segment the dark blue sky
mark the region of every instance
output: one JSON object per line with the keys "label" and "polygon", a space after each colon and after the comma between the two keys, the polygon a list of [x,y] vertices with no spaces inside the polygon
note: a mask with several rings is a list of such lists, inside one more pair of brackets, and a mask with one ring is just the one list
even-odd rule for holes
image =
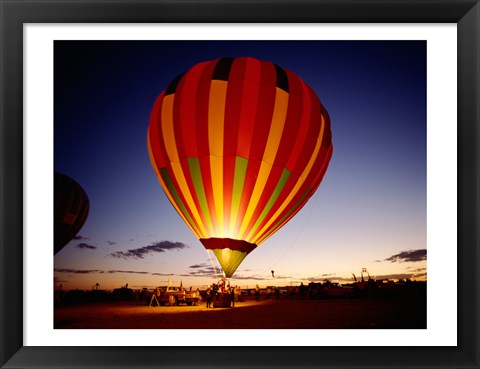
{"label": "dark blue sky", "polygon": [[[315,90],[331,117],[334,151],[330,166],[316,195],[294,219],[245,259],[235,276],[247,279],[268,274],[273,264],[285,276],[284,282],[313,279],[328,273],[345,277],[367,265],[381,275],[402,273],[413,265],[393,263],[384,260],[403,251],[426,248],[426,43],[421,41],[266,41],[56,41],[54,49],[54,168],[78,181],[88,194],[91,202],[90,216],[79,234],[85,239],[70,242],[56,257],[54,267],[71,269],[73,274],[56,274],[74,287],[75,270],[119,270],[157,272],[190,278],[192,284],[201,285],[200,278],[191,274],[193,265],[210,264],[203,247],[191,234],[166,199],[151,167],[146,144],[146,136],[150,111],[156,98],[172,79],[199,62],[225,56],[248,56],[273,62],[296,73]],[[144,259],[125,260],[112,257],[112,253],[145,247],[165,240],[187,244],[185,249],[147,254]],[[77,248],[81,241],[97,248]],[[92,275],[85,283],[100,279],[102,275]]]}

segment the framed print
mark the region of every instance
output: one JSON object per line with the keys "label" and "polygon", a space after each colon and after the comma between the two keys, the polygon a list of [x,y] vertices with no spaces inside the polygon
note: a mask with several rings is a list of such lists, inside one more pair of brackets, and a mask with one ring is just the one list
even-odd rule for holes
{"label": "framed print", "polygon": [[292,2],[288,1],[236,2],[97,1],[19,2],[1,0],[2,13],[1,216],[1,367],[309,367],[478,367],[478,245],[479,1]]}

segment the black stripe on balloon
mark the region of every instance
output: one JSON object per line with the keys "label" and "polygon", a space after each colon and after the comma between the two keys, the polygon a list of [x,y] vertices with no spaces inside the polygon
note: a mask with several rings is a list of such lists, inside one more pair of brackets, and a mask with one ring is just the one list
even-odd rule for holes
{"label": "black stripe on balloon", "polygon": [[276,87],[277,87],[283,90],[288,93],[289,91],[288,78],[286,73],[284,69],[275,64],[276,74],[276,80],[277,78]]}
{"label": "black stripe on balloon", "polygon": [[232,64],[234,59],[225,57],[220,59],[219,60],[216,65],[214,70],[212,79],[215,80],[219,80],[228,81],[228,79]]}
{"label": "black stripe on balloon", "polygon": [[177,87],[180,81],[184,75],[186,73],[182,73],[182,74],[176,77],[168,86],[166,90],[165,95],[169,95],[175,93]]}

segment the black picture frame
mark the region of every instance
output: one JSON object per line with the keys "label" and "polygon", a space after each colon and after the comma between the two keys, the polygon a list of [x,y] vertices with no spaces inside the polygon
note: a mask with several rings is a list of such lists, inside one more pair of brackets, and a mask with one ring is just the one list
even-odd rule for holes
{"label": "black picture frame", "polygon": [[[354,0],[247,1],[205,0],[148,0],[96,0],[34,0],[30,1],[0,0],[1,24],[1,53],[0,195],[0,364],[2,368],[208,368],[465,368],[479,368],[479,235],[478,231],[479,185],[479,135],[480,10],[479,0],[384,0],[380,1]],[[458,245],[458,346],[452,347],[226,347],[121,347],[40,347],[23,346],[23,211],[24,207],[23,192],[23,24],[28,23],[145,23],[378,23],[456,23],[458,32]]]}

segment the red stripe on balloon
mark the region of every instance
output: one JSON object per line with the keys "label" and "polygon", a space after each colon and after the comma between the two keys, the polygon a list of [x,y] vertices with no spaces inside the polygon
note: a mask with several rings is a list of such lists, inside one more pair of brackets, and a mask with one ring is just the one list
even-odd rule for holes
{"label": "red stripe on balloon", "polygon": [[230,77],[228,81],[227,88],[225,108],[224,133],[224,157],[235,156],[237,151],[237,145],[240,117],[242,104],[240,102],[243,94],[244,82],[243,80],[245,68],[245,61],[240,59],[235,59],[230,71]]}
{"label": "red stripe on balloon", "polygon": [[247,242],[247,241],[228,238],[203,238],[199,239],[206,249],[212,249],[210,250],[220,249],[228,249],[242,252],[249,253],[255,249],[257,245]]}
{"label": "red stripe on balloon", "polygon": [[246,229],[245,235],[248,235],[252,228],[255,224],[264,210],[270,198],[273,193],[282,174],[284,168],[275,166],[271,170],[269,176],[262,193],[257,205],[249,221],[248,225]]}
{"label": "red stripe on balloon", "polygon": [[243,87],[241,99],[238,103],[240,107],[239,122],[239,127],[241,127],[238,133],[237,142],[237,155],[243,158],[249,158],[252,144],[257,112],[260,89],[260,84],[257,82],[260,80],[261,66],[260,61],[250,58],[245,58],[245,70]]}
{"label": "red stripe on balloon", "polygon": [[[243,121],[247,123],[247,127],[250,128],[253,122],[253,130],[251,135],[242,137],[244,146],[249,146],[249,153],[245,156],[248,160],[248,164],[246,176],[241,198],[239,212],[237,219],[235,232],[238,232],[244,219],[246,211],[252,195],[259,172],[270,130],[276,94],[276,72],[273,64],[266,62],[259,62],[257,67],[253,63],[247,70],[246,78],[250,78],[255,77],[248,74],[260,71],[259,79],[257,79],[255,86],[251,86],[248,82],[245,83],[246,89],[252,89],[252,87],[258,91],[258,94],[254,94],[257,100],[261,98],[262,104],[257,106],[255,112],[255,119],[249,122]],[[246,142],[247,137],[250,141]]]}
{"label": "red stripe on balloon", "polygon": [[149,132],[149,136],[151,148],[151,151],[154,157],[157,167],[161,168],[165,167],[169,164],[168,157],[166,153],[165,147],[162,141],[163,139],[160,131],[161,129],[161,108],[165,92],[163,91],[157,99],[154,104],[150,117]]}
{"label": "red stripe on balloon", "polygon": [[333,151],[333,146],[330,145],[328,148],[323,148],[322,146],[321,153],[325,159],[326,160],[322,161],[317,173],[316,174],[312,182],[312,192],[315,192],[319,186],[325,174],[329,164],[329,161],[332,155]]}
{"label": "red stripe on balloon", "polygon": [[[283,167],[284,169],[294,147],[299,129],[299,119],[302,115],[303,107],[302,97],[295,94],[290,94],[289,96],[287,113],[286,115],[284,128],[275,160],[274,165]],[[300,80],[289,72],[287,72],[288,81],[289,87],[293,88],[294,91],[299,89]]]}
{"label": "red stripe on balloon", "polygon": [[198,80],[195,91],[195,104],[192,109],[195,111],[196,128],[195,135],[192,139],[196,140],[197,151],[196,155],[199,159],[200,170],[202,175],[202,180],[205,192],[206,199],[213,225],[216,227],[215,212],[213,201],[213,192],[211,180],[210,157],[210,153],[208,135],[208,110],[210,90],[211,80],[216,62],[207,62],[199,73]]}
{"label": "red stripe on balloon", "polygon": [[259,82],[260,86],[260,91],[259,95],[262,103],[258,106],[255,119],[255,123],[250,150],[249,157],[250,160],[262,160],[264,155],[266,144],[268,140],[274,107],[276,94],[276,71],[273,64],[265,62],[261,62],[261,74]]}
{"label": "red stripe on balloon", "polygon": [[176,142],[186,157],[198,157],[197,138],[197,134],[198,128],[196,120],[197,91],[201,74],[208,63],[200,63],[188,71],[184,76],[177,87],[174,111],[175,124],[178,128],[175,132],[177,137]]}
{"label": "red stripe on balloon", "polygon": [[[307,134],[301,144],[302,148],[298,154],[294,167],[293,172],[297,174],[298,176],[302,175],[304,170],[308,164],[313,154],[320,134],[321,124],[320,125],[321,118],[318,112],[313,111],[315,110],[310,110],[310,113]],[[319,157],[317,160],[321,160]]]}
{"label": "red stripe on balloon", "polygon": [[210,155],[208,131],[208,112],[210,92],[211,81],[213,73],[217,60],[216,61],[208,63],[203,70],[201,74],[199,83],[197,88],[195,112],[197,125],[196,136],[198,153],[198,157],[208,156]]}
{"label": "red stripe on balloon", "polygon": [[175,144],[178,155],[180,160],[187,157],[186,151],[187,143],[185,140],[185,128],[189,127],[182,127],[182,122],[187,121],[184,119],[182,119],[182,115],[187,115],[187,119],[191,118],[190,113],[183,107],[186,105],[184,99],[185,93],[183,93],[183,78],[178,83],[174,93],[173,110],[173,125]]}

